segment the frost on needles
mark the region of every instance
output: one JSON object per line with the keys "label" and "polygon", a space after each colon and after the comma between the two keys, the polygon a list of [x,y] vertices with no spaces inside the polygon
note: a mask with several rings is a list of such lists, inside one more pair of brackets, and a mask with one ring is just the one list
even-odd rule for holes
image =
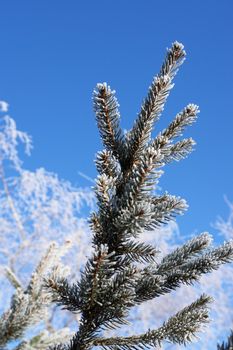
{"label": "frost on needles", "polygon": [[218,343],[217,348],[217,350],[232,350],[233,348],[233,331],[231,331],[231,333],[229,337],[228,338],[227,342],[223,342],[220,346]]}
{"label": "frost on needles", "polygon": [[172,316],[157,329],[149,330],[143,334],[105,338],[100,334],[103,329],[113,329],[129,323],[127,319],[130,308],[170,292],[184,284],[191,284],[199,280],[200,276],[216,269],[222,264],[231,261],[233,257],[233,243],[229,242],[215,249],[210,247],[212,237],[207,233],[202,233],[163,258],[158,264],[155,259],[159,255],[156,247],[138,241],[142,231],[159,227],[185,211],[187,207],[185,200],[169,194],[155,195],[154,190],[165,164],[185,158],[192,150],[195,143],[192,138],[178,139],[185,128],[195,122],[199,111],[198,106],[190,104],[174,117],[173,122],[155,138],[150,137],[153,127],[160,117],[173,84],[173,80],[186,55],[182,44],[175,42],[168,51],[159,74],[154,78],[134,124],[131,130],[124,134],[121,128],[119,106],[114,91],[105,83],[97,85],[93,97],[97,123],[105,149],[97,155],[96,165],[99,173],[95,188],[98,210],[90,215],[90,223],[93,233],[92,243],[93,247],[93,255],[88,259],[80,281],[71,285],[67,279],[53,274],[46,280],[46,284],[52,295],[54,301],[73,312],[82,314],[78,330],[68,344],[60,344],[50,348],[54,350],[83,350],[98,346],[104,349],[120,350],[139,349],[158,346],[164,341],[182,344],[188,343],[209,320],[208,309],[211,298],[206,295],[202,295],[192,303]]}

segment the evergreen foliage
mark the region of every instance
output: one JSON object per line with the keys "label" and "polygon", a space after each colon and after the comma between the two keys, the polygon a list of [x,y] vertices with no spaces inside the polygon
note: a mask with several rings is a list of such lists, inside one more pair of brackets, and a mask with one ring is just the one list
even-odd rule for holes
{"label": "evergreen foliage", "polygon": [[81,314],[80,328],[68,344],[61,344],[49,348],[55,350],[83,350],[98,346],[108,349],[140,349],[152,346],[158,346],[163,340],[179,344],[185,344],[191,341],[196,334],[208,321],[208,309],[211,298],[202,294],[198,299],[167,320],[160,328],[136,335],[113,337],[101,337],[101,331],[105,329],[115,329],[128,323],[127,317],[131,308],[175,289],[184,284],[191,284],[198,280],[200,276],[216,269],[223,263],[230,262],[233,258],[233,243],[229,242],[215,249],[210,247],[211,239],[209,233],[203,233],[157,262],[158,250],[151,245],[139,242],[140,234],[145,230],[160,226],[172,219],[178,214],[182,214],[187,208],[186,202],[180,198],[166,194],[158,196],[153,191],[162,173],[161,169],[166,163],[186,157],[192,150],[195,143],[191,138],[176,141],[186,127],[195,121],[199,111],[196,105],[190,104],[176,116],[173,122],[154,139],[150,138],[154,123],[158,120],[173,84],[173,79],[186,56],[182,44],[175,42],[168,51],[160,72],[153,80],[134,125],[130,131],[124,134],[120,127],[120,117],[115,93],[106,83],[98,84],[94,92],[94,106],[97,122],[105,149],[98,154],[96,163],[99,173],[95,188],[98,210],[90,216],[90,223],[93,233],[92,245],[93,253],[82,272],[81,280],[71,285],[66,278],[52,274],[46,280],[47,287],[51,293],[53,300],[72,312]]}
{"label": "evergreen foliage", "polygon": [[233,333],[231,330],[231,333],[226,343],[224,341],[220,346],[218,343],[217,347],[217,350],[233,350]]}

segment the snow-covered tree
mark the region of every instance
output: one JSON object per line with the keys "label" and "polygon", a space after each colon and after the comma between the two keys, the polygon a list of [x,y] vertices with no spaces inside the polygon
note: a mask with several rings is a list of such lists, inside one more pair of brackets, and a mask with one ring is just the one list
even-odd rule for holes
{"label": "snow-covered tree", "polygon": [[[208,321],[208,309],[211,298],[204,294],[169,318],[158,329],[149,329],[144,333],[111,334],[111,331],[125,325],[129,325],[128,318],[132,308],[171,292],[183,285],[189,285],[199,280],[202,275],[217,269],[221,264],[231,261],[233,257],[233,243],[229,242],[217,248],[211,247],[211,236],[207,233],[202,233],[166,255],[158,262],[158,248],[141,240],[144,231],[158,228],[186,210],[187,206],[184,200],[166,193],[158,195],[154,191],[159,178],[162,173],[161,168],[167,163],[184,158],[191,152],[195,143],[192,139],[178,139],[186,127],[194,122],[199,111],[196,105],[190,104],[179,113],[166,129],[159,133],[156,138],[150,138],[154,123],[158,120],[173,84],[173,80],[179,67],[184,62],[185,52],[182,44],[175,42],[169,50],[159,73],[153,81],[132,129],[125,134],[120,129],[118,104],[115,94],[106,83],[98,84],[94,94],[94,105],[97,122],[105,149],[98,154],[96,164],[99,175],[96,181],[95,191],[98,209],[90,216],[90,223],[93,233],[92,242],[93,252],[86,265],[78,282],[70,283],[68,279],[53,273],[47,278],[46,283],[54,300],[68,310],[81,315],[78,330],[69,342],[50,347],[55,350],[79,350],[90,349],[94,346],[99,346],[105,349],[141,349],[145,347],[158,346],[165,340],[175,344],[185,344],[191,341],[196,334]],[[110,331],[106,336],[101,332],[106,329]]]}
{"label": "snow-covered tree", "polygon": [[226,197],[225,196],[225,201],[229,209],[229,214],[227,219],[223,219],[222,217],[218,217],[218,218],[215,224],[216,229],[227,239],[233,239],[233,203]]}
{"label": "snow-covered tree", "polygon": [[[15,122],[10,116],[6,115],[8,104],[1,100],[0,105],[0,244],[0,310],[2,314],[0,318],[0,349],[13,341],[22,342],[18,345],[20,349],[45,349],[48,345],[64,339],[71,332],[68,326],[73,319],[64,315],[59,316],[58,312],[55,308],[51,308],[51,301],[49,295],[43,287],[43,279],[53,266],[59,272],[68,273],[64,267],[66,256],[62,257],[68,250],[73,262],[73,270],[85,259],[89,247],[89,242],[83,210],[94,208],[94,195],[89,189],[74,188],[69,182],[62,180],[56,175],[42,168],[31,171],[24,168],[18,151],[20,144],[25,146],[26,153],[29,154],[32,146],[31,139],[27,134],[18,130]],[[60,318],[60,323],[56,321]],[[55,331],[59,327],[59,332]]]}

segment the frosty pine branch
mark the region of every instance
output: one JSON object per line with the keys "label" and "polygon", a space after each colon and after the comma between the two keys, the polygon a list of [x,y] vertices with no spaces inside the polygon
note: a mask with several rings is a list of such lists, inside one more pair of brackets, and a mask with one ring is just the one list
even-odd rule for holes
{"label": "frosty pine branch", "polygon": [[[143,302],[160,296],[173,290],[184,284],[192,284],[202,275],[217,269],[220,265],[233,260],[233,246],[231,242],[214,249],[210,247],[211,237],[207,232],[194,238],[162,259],[160,263],[154,262],[159,252],[155,247],[137,241],[142,232],[161,225],[173,219],[176,214],[182,214],[187,207],[186,202],[180,198],[166,194],[158,196],[151,193],[162,173],[161,169],[166,163],[186,157],[192,151],[194,143],[193,139],[174,140],[180,136],[185,128],[195,122],[199,110],[196,105],[190,104],[177,114],[173,122],[154,139],[150,138],[154,123],[158,120],[173,84],[173,79],[185,57],[185,52],[182,44],[175,42],[168,51],[160,72],[153,80],[134,125],[130,131],[124,134],[120,127],[119,106],[114,93],[106,83],[98,84],[94,94],[94,108],[98,125],[105,150],[97,154],[96,164],[99,175],[96,181],[95,193],[99,210],[91,215],[90,222],[93,233],[93,254],[88,260],[80,280],[72,286],[66,278],[51,275],[46,282],[54,301],[71,311],[81,313],[80,328],[68,344],[62,344],[49,348],[55,350],[80,350],[89,349],[97,345],[107,349],[139,349],[152,346],[157,346],[163,341],[184,344],[191,341],[196,334],[208,321],[208,309],[211,298],[204,295],[171,317],[159,328],[142,334],[125,337],[116,337],[102,338],[100,332],[105,329],[114,329],[128,323],[127,318],[130,308]],[[142,267],[137,262],[147,264]]]}
{"label": "frosty pine branch", "polygon": [[217,350],[233,350],[233,331],[231,331],[231,333],[228,338],[227,342],[223,342],[220,346],[218,343],[217,348]]}
{"label": "frosty pine branch", "polygon": [[[54,269],[54,276],[61,274],[63,269],[60,259],[67,249],[65,246],[59,249],[55,243],[51,243],[46,253],[42,258],[32,276],[27,287],[23,288],[20,282],[12,270],[6,267],[6,275],[9,280],[16,289],[14,295],[12,296],[10,308],[0,317],[0,349],[5,349],[5,346],[11,341],[20,339],[25,333],[30,326],[34,326],[42,320],[46,318],[47,308],[50,303],[51,303],[50,296],[44,288],[43,281],[46,274],[56,265],[56,269]],[[21,349],[26,349],[26,342],[24,342],[24,347]],[[39,336],[37,336],[38,340]]]}

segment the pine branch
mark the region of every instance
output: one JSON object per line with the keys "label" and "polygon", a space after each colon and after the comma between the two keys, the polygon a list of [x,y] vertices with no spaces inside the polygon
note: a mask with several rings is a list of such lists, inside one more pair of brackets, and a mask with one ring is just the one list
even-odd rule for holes
{"label": "pine branch", "polygon": [[99,207],[100,211],[100,213],[104,216],[109,214],[110,207],[110,203],[115,191],[115,182],[113,178],[106,175],[107,174],[102,174],[97,177],[95,189],[96,199],[97,197],[97,203]]}
{"label": "pine branch", "polygon": [[[137,237],[138,233],[142,231],[148,221],[148,217],[146,220],[146,213],[145,206],[141,205],[143,206],[138,206],[134,216],[132,212],[123,211],[121,216],[117,217],[113,224],[119,228],[121,228],[121,232],[118,231],[118,235],[117,236],[118,240],[117,253],[118,256],[126,256],[123,258],[121,258],[121,264],[127,264],[135,260],[150,262],[154,261],[154,259],[158,252],[155,248],[149,245],[145,245],[142,243],[138,243],[131,241],[131,236]],[[90,220],[92,230],[94,231],[93,246],[97,245],[98,246],[103,243],[107,241],[107,236],[100,222],[100,220],[96,213],[92,213]],[[128,235],[127,242],[125,240]],[[146,206],[149,203],[145,203]],[[149,217],[151,215],[148,213]]]}
{"label": "pine branch", "polygon": [[97,170],[100,174],[100,175],[104,174],[112,178],[118,178],[120,175],[120,165],[119,163],[112,153],[112,152],[105,150],[101,152],[96,153],[98,154],[97,155],[96,162],[95,160]]}
{"label": "pine branch", "polygon": [[181,215],[187,209],[187,205],[185,201],[179,197],[172,196],[168,195],[153,197],[145,197],[145,200],[142,200],[133,204],[133,203],[128,204],[127,208],[121,210],[118,215],[114,218],[113,223],[115,227],[122,230],[122,234],[125,238],[132,236],[137,238],[139,234],[145,230],[150,230],[163,224],[173,219],[177,215]]}
{"label": "pine branch", "polygon": [[62,305],[64,309],[66,309],[73,312],[80,312],[81,310],[81,302],[79,296],[79,288],[77,284],[74,284],[70,285],[67,279],[62,277],[57,276],[57,274],[55,274],[51,273],[48,278],[45,279],[45,286],[47,289],[50,294],[51,292],[51,297],[52,301],[57,303],[57,305]]}
{"label": "pine branch", "polygon": [[150,225],[147,226],[146,229],[149,229],[160,226],[160,225],[165,223],[169,221],[175,217],[177,215],[182,215],[185,210],[187,210],[188,205],[187,204],[185,200],[178,197],[165,194],[164,196],[151,197],[151,203],[154,205],[152,219]]}
{"label": "pine branch", "polygon": [[[176,250],[173,255],[170,255],[168,261],[163,262],[156,267],[152,266],[145,268],[141,273],[136,288],[136,297],[135,301],[138,303],[149,300],[169,292],[181,286],[181,284],[185,284],[189,285],[199,280],[202,275],[213,271],[219,268],[220,265],[229,262],[233,260],[233,242],[226,243],[218,248],[210,250],[210,251],[194,258],[190,258],[197,254],[196,248],[200,252],[206,244],[205,238],[201,237],[203,242],[199,244],[191,244],[195,251],[188,252],[188,245],[178,251]],[[182,257],[182,253],[184,253],[184,258]],[[173,256],[175,260],[171,260]]]}
{"label": "pine branch", "polygon": [[119,124],[120,118],[120,114],[118,110],[119,105],[115,96],[115,91],[112,91],[109,86],[105,83],[101,84],[98,84],[95,91],[93,95],[94,105],[94,109],[96,114],[96,118],[101,137],[105,146],[107,150],[112,151],[114,156],[120,161],[122,158],[122,151],[124,154],[124,147],[123,134],[120,128]]}
{"label": "pine branch", "polygon": [[189,105],[185,107],[183,111],[177,114],[175,118],[167,128],[162,131],[154,141],[153,140],[154,145],[158,144],[160,142],[157,142],[158,138],[162,137],[165,138],[170,141],[170,140],[176,138],[174,137],[182,136],[182,133],[185,127],[191,125],[195,122],[197,118],[197,114],[199,113],[199,108],[197,105],[193,104],[189,104]]}
{"label": "pine branch", "polygon": [[233,241],[232,241],[225,243],[221,246],[210,251],[206,253],[201,256],[186,262],[185,264],[181,266],[181,271],[185,277],[192,279],[199,275],[199,276],[204,273],[208,273],[219,268],[220,265],[226,263],[231,262],[233,259]]}
{"label": "pine branch", "polygon": [[191,125],[196,121],[199,110],[198,106],[193,104],[189,104],[183,111],[178,114],[169,126],[165,129],[151,142],[150,146],[160,151],[163,156],[163,162],[167,163],[173,160],[179,160],[183,158],[191,152],[195,143],[191,138],[182,140],[175,144],[171,144],[171,141],[175,138],[182,135],[182,132],[186,126]]}
{"label": "pine branch", "polygon": [[144,262],[150,263],[155,262],[155,259],[158,255],[159,251],[151,245],[139,242],[129,241],[121,246],[118,250],[119,253],[126,256],[122,259],[122,264],[136,262]]}
{"label": "pine branch", "polygon": [[[54,347],[51,349],[67,349],[71,350],[80,349],[88,349],[91,345],[91,343],[99,333],[100,329],[113,329],[123,325],[130,325],[126,318],[128,315],[128,309],[133,306],[134,292],[133,284],[134,276],[138,271],[134,268],[129,268],[117,273],[113,278],[105,282],[105,288],[102,289],[102,297],[100,298],[101,302],[97,300],[97,294],[95,294],[95,300],[90,300],[90,305],[83,313],[79,329],[75,336],[71,340],[69,345],[60,345],[61,347]],[[94,278],[97,279],[97,274]]]}
{"label": "pine branch", "polygon": [[123,208],[127,206],[129,207],[144,198],[145,194],[149,194],[154,187],[157,182],[159,177],[161,176],[163,172],[155,169],[162,167],[163,163],[163,157],[160,152],[151,147],[149,147],[140,154],[140,161],[134,165],[130,174],[126,181],[122,190],[122,195],[119,201],[119,205],[122,205]]}
{"label": "pine branch", "polygon": [[19,288],[23,288],[22,287],[21,283],[18,278],[14,273],[9,267],[6,267],[5,269],[5,273],[7,278],[15,289]]}
{"label": "pine branch", "polygon": [[108,253],[108,249],[107,245],[101,245],[99,249],[94,253],[92,258],[88,260],[85,269],[82,274],[81,280],[78,284],[79,290],[79,296],[82,301],[81,309],[83,313],[88,313],[92,309],[99,306],[102,306],[101,300],[103,291],[107,286],[109,282],[109,278],[114,274],[116,261],[109,260],[116,254],[114,252]]}
{"label": "pine branch", "polygon": [[[131,207],[136,205],[137,201],[142,201],[148,192],[148,195],[154,188],[163,172],[158,169],[164,166],[164,164],[174,160],[178,161],[179,160],[186,157],[192,150],[195,143],[191,138],[177,142],[176,144],[170,146],[165,149],[160,150],[155,148],[151,146],[147,147],[142,153],[138,162],[138,164],[133,167],[131,173],[127,179],[126,183],[121,191],[123,193],[122,198],[119,202],[119,205],[122,205],[122,209],[123,213],[126,210],[131,211]],[[185,210],[185,202],[182,203],[183,210]]]}
{"label": "pine branch", "polygon": [[187,138],[189,139],[184,139],[166,148],[165,147],[161,153],[163,154],[163,161],[164,163],[168,163],[174,160],[176,161],[180,161],[180,160],[185,158],[193,151],[193,147],[194,147],[196,143],[195,142],[192,138]]}
{"label": "pine branch", "polygon": [[45,317],[50,300],[48,295],[43,288],[43,278],[49,269],[54,263],[58,263],[61,255],[56,244],[51,244],[45,255],[43,257],[37,267],[26,289],[18,287],[12,298],[9,310],[3,313],[0,318],[0,347],[4,346],[9,342],[21,338],[26,330],[31,326],[41,321]]}
{"label": "pine branch", "polygon": [[233,331],[231,331],[231,333],[226,343],[224,341],[220,346],[218,343],[217,347],[217,350],[233,350]]}
{"label": "pine branch", "polygon": [[139,233],[143,232],[146,226],[150,224],[151,222],[154,207],[150,202],[146,201],[137,202],[129,204],[127,208],[121,210],[117,216],[113,220],[113,224],[116,229],[121,230],[121,234],[125,239],[128,235],[126,234],[129,233],[129,237],[138,237]]}
{"label": "pine branch", "polygon": [[[62,341],[69,341],[70,337],[72,336],[69,329],[67,328],[62,328],[64,329],[54,330],[49,333],[47,332],[49,331],[44,331],[28,340],[25,340],[19,343],[14,349],[15,350],[47,350],[47,349],[55,344],[59,344]],[[54,347],[60,346],[58,345],[54,345],[56,346]]]}
{"label": "pine branch", "polygon": [[212,237],[209,233],[205,232],[195,237],[171,253],[165,256],[162,260],[158,267],[159,272],[161,273],[180,266],[189,260],[199,255],[207,248],[208,248],[212,241]]}
{"label": "pine branch", "polygon": [[[54,346],[49,347],[48,350],[72,350],[71,345],[72,347],[72,343],[70,344],[58,344]],[[75,349],[74,347],[73,349]]]}
{"label": "pine branch", "polygon": [[164,107],[164,105],[172,87],[173,87],[172,81],[180,65],[183,63],[185,55],[182,44],[175,42],[170,49],[169,49],[165,60],[158,76],[154,78],[153,82],[149,89],[148,95],[142,105],[141,110],[135,123],[132,129],[127,135],[128,143],[128,157],[127,159],[128,167],[133,165],[140,155],[140,154],[149,141],[153,125],[158,119]]}
{"label": "pine branch", "polygon": [[192,151],[195,144],[194,140],[191,138],[181,140],[174,144],[169,143],[171,139],[180,135],[185,126],[192,124],[196,120],[196,116],[199,111],[197,106],[191,104],[186,107],[182,113],[178,114],[174,121],[170,125],[167,129],[162,132],[148,147],[144,145],[144,149],[141,151],[137,161],[134,165],[124,181],[125,183],[121,192],[125,194],[126,193],[130,199],[124,197],[123,201],[127,200],[129,208],[138,198],[138,193],[143,192],[140,190],[147,191],[151,191],[157,183],[157,180],[161,174],[161,171],[155,170],[174,160],[178,161],[184,158]]}
{"label": "pine branch", "polygon": [[200,324],[206,324],[209,320],[208,311],[208,307],[212,299],[205,295],[203,295],[193,303],[186,307],[168,320],[163,326],[156,330],[150,330],[144,334],[133,336],[125,337],[99,338],[95,339],[92,344],[95,346],[101,346],[105,349],[118,350],[134,349],[139,350],[150,347],[156,347],[160,346],[162,341],[166,340],[174,343],[186,345],[188,343],[196,336],[196,332],[200,331]]}
{"label": "pine branch", "polygon": [[[73,345],[69,344],[56,344],[58,345],[51,346],[47,349],[50,350],[70,350],[72,349],[71,346]],[[76,348],[73,348],[73,350],[74,349]]]}
{"label": "pine branch", "polygon": [[102,219],[98,213],[93,212],[90,216],[89,222],[91,230],[93,231],[93,239],[92,237],[93,246],[99,246],[107,242],[107,233],[104,229],[102,223]]}
{"label": "pine branch", "polygon": [[35,299],[38,297],[41,292],[41,286],[43,282],[43,277],[45,273],[53,264],[53,260],[56,255],[58,249],[57,245],[53,242],[54,243],[51,243],[46,253],[39,263],[31,277],[29,284],[27,288],[27,292],[35,297]]}
{"label": "pine branch", "polygon": [[[134,290],[133,286],[134,282],[134,276],[137,271],[133,268],[128,268],[118,272],[113,275],[114,267],[114,262],[110,263],[108,260],[112,254],[108,255],[102,250],[98,257],[94,256],[93,260],[89,262],[86,268],[85,275],[83,274],[82,278],[79,284],[79,296],[82,301],[81,309],[88,319],[91,319],[91,323],[95,327],[108,328],[112,329],[122,324],[128,324],[125,318],[128,314],[128,310],[130,306],[133,306],[134,294]],[[105,268],[107,270],[104,277]]]}

